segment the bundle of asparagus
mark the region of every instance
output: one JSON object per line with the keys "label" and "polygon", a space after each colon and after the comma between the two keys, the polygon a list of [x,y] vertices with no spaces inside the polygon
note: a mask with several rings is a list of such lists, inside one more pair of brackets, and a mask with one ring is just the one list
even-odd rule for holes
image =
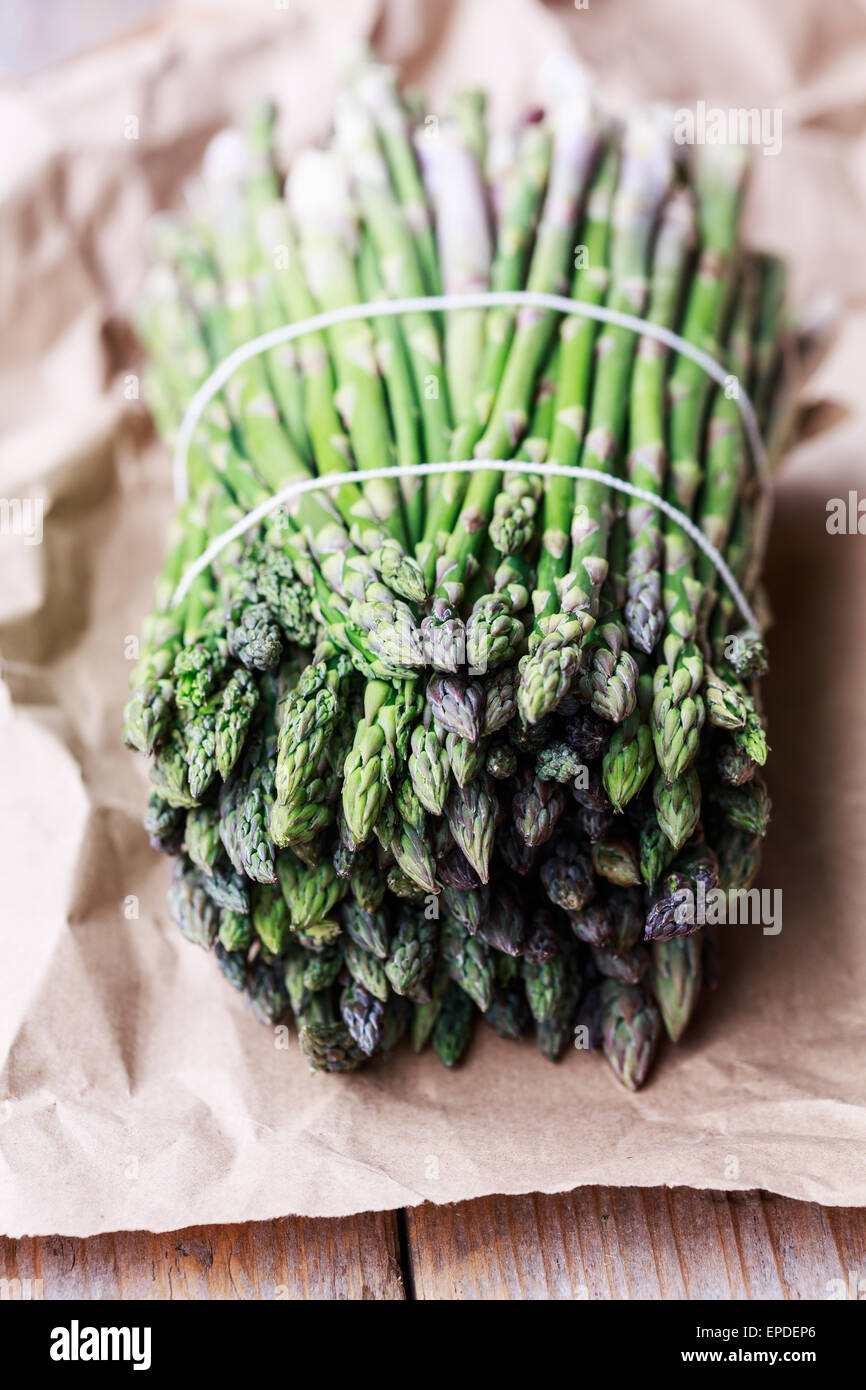
{"label": "bundle of asparagus", "polygon": [[[194,390],[229,352],[269,328],[363,301],[490,289],[555,292],[643,317],[647,333],[527,306],[416,312],[342,322],[247,360],[205,411],[188,454],[188,479],[126,709],[125,740],[153,758],[146,826],[154,846],[177,858],[169,902],[183,935],[213,951],[222,972],[268,1023],[292,1014],[312,1067],[343,1072],[394,1048],[405,1032],[452,1067],[465,1052],[477,1015],[509,1039],[533,1030],[544,1056],[601,1047],[619,1080],[632,1089],[643,1083],[663,1032],[678,1041],[715,969],[712,929],[681,908],[690,890],[747,887],[756,873],[770,805],[760,773],[768,752],[757,687],[766,656],[709,556],[651,498],[669,502],[710,541],[753,603],[758,601],[760,485],[744,434],[737,391],[749,391],[770,456],[778,457],[811,344],[784,313],[784,266],[741,248],[738,227],[747,164],[741,147],[704,147],[683,160],[663,112],[642,111],[616,124],[577,88],[503,138],[488,139],[482,94],[463,92],[437,123],[399,93],[392,72],[365,58],[339,98],[331,146],[298,154],[283,184],[274,160],[272,107],[213,141],[184,219],[160,218],[136,327],[149,356],[145,394],[169,448]],[[288,482],[350,471],[359,476],[275,511],[220,551],[177,601],[177,583],[210,541]],[[526,465],[393,478],[363,476],[386,466],[473,459]],[[727,388],[651,334],[671,328],[726,366]],[[542,461],[591,470],[580,478],[531,472]],[[608,485],[619,477],[650,496],[631,500]]]}

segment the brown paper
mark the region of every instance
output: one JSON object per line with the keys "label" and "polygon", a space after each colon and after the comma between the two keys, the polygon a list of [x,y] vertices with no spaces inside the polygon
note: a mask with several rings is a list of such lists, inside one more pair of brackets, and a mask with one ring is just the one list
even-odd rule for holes
{"label": "brown paper", "polygon": [[[0,709],[0,1229],[11,1234],[169,1228],[294,1213],[326,1216],[497,1192],[558,1191],[589,1183],[768,1189],[825,1203],[866,1204],[866,955],[863,815],[866,539],[826,534],[826,501],[863,485],[866,422],[860,403],[866,324],[859,309],[866,284],[866,16],[851,4],[745,0],[722,7],[592,0],[587,10],[522,1],[307,4],[280,9],[194,5],[158,27],[0,93],[3,156],[0,220],[0,496],[44,498],[43,544],[0,536],[0,638],[4,659]],[[783,932],[731,926],[723,936],[723,981],[679,1049],[666,1048],[651,1082],[638,1097],[620,1090],[600,1056],[570,1055],[557,1065],[480,1027],[465,1066],[450,1074],[431,1056],[400,1055],[352,1077],[311,1075],[294,1042],[283,1050],[167,918],[167,861],[151,851],[139,824],[147,788],[145,762],[120,747],[119,731],[130,666],[124,644],[141,629],[171,509],[169,463],[117,373],[118,324],[147,264],[141,228],[151,210],[178,204],[208,137],[255,95],[271,92],[285,104],[281,136],[286,151],[324,132],[343,54],[359,36],[369,36],[438,102],[460,81],[488,85],[498,120],[535,97],[535,68],[552,48],[570,46],[603,77],[608,94],[783,108],[782,154],[757,158],[750,216],[753,238],[792,257],[796,298],[825,286],[849,303],[841,339],[814,388],[850,402],[849,423],[797,451],[781,480],[768,569],[776,620],[767,693],[773,753],[768,773],[776,809],[761,884],[783,892]],[[128,117],[138,117],[138,139],[125,139]]]}

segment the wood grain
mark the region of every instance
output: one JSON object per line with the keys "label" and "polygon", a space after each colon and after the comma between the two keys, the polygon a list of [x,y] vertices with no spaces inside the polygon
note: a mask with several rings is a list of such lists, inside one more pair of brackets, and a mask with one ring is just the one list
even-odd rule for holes
{"label": "wood grain", "polygon": [[413,1297],[420,1299],[500,1300],[619,1299],[827,1299],[833,1281],[866,1276],[866,1209],[823,1208],[770,1195],[691,1191],[687,1189],[583,1188],[569,1194],[487,1198],[451,1207],[423,1206],[407,1211],[406,1225]]}
{"label": "wood grain", "polygon": [[[491,1197],[446,1207],[426,1205],[400,1213],[369,1214],[340,1220],[297,1219],[190,1229],[166,1234],[120,1233],[82,1240],[54,1237],[0,1241],[0,1277],[23,1284],[0,1288],[0,1297],[131,1299],[439,1300],[688,1299],[748,1300],[825,1299],[833,1294],[866,1295],[866,1209],[824,1208],[767,1194],[698,1192],[687,1189],[583,1188],[569,1194]],[[400,1225],[404,1230],[401,1269]]]}
{"label": "wood grain", "polygon": [[13,1241],[0,1237],[0,1277],[33,1281],[30,1295],[46,1298],[197,1300],[271,1299],[312,1300],[365,1299],[387,1301],[405,1298],[400,1268],[396,1214],[378,1213],[336,1220],[293,1218],[268,1222],[193,1228],[171,1233],[130,1232],[80,1239],[49,1237]]}

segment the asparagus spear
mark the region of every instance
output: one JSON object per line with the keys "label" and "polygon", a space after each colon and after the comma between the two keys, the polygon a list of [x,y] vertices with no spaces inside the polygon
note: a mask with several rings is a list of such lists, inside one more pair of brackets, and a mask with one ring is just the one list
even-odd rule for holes
{"label": "asparagus spear", "polygon": [[[593,268],[605,264],[607,241],[610,236],[610,307],[628,313],[642,314],[647,294],[649,249],[656,218],[671,178],[670,147],[658,122],[644,116],[633,121],[624,134],[621,174],[613,196],[618,157],[610,155],[602,164],[586,235]],[[611,515],[607,490],[597,482],[579,479],[575,490],[571,532],[572,549],[569,572],[562,575],[558,593],[551,593],[540,623],[533,656],[523,669],[522,715],[532,723],[555,705],[567,691],[578,665],[587,624],[575,619],[576,612],[597,617],[599,596],[608,571],[607,552]],[[598,346],[598,363],[586,436],[581,453],[581,466],[602,473],[613,471],[625,422],[628,383],[635,349],[634,332],[609,324],[600,335]],[[627,664],[619,666],[628,682],[636,680],[636,670]],[[573,331],[589,336],[591,327],[583,324]],[[600,280],[598,299],[604,297],[607,282]]]}
{"label": "asparagus spear", "polygon": [[425,704],[424,722],[416,725],[411,734],[411,751],[408,761],[408,767],[414,789],[423,806],[434,815],[442,815],[448,790],[450,771],[450,762],[447,749],[447,737],[442,726],[433,718],[430,704]]}
{"label": "asparagus spear", "polygon": [[[528,137],[522,145],[520,169],[516,172],[515,186],[501,221],[491,272],[491,288],[497,292],[522,288],[526,258],[534,231],[550,161],[550,138]],[[457,421],[449,456],[453,461],[461,461],[470,457],[489,419],[513,338],[515,315],[507,309],[490,309],[485,322],[485,344],[475,396],[464,418]],[[468,473],[454,472],[442,478],[430,502],[420,554],[428,574],[432,577],[437,556],[443,551],[469,482]]]}
{"label": "asparagus spear", "polygon": [[[531,544],[535,535],[535,519],[543,494],[542,481],[537,475],[511,473],[505,475],[505,480],[495,500],[489,530],[489,539],[493,546],[505,556],[518,554]],[[560,351],[556,343],[539,382],[529,434],[523,438],[517,457],[537,463],[546,462],[554,427]]]}
{"label": "asparagus spear", "polygon": [[658,1011],[638,986],[622,984],[609,979],[602,988],[602,1015],[603,1043],[605,1055],[618,1080],[630,1090],[637,1090],[644,1082],[652,1064],[659,1041],[660,1023]]}
{"label": "asparagus spear", "polygon": [[662,771],[657,775],[653,789],[653,797],[659,825],[674,850],[680,849],[694,832],[700,814],[701,802],[701,790],[699,778],[694,768],[690,767],[672,783],[668,783]]}
{"label": "asparagus spear", "polygon": [[300,1046],[310,1064],[312,1070],[321,1070],[338,1073],[356,1070],[363,1060],[364,1054],[340,1016],[328,991],[321,991],[310,996],[309,1001],[298,1017]]}
{"label": "asparagus spear", "polygon": [[496,800],[490,781],[484,772],[465,788],[454,787],[446,803],[445,812],[451,832],[457,844],[482,883],[488,883],[495,830]]}
{"label": "asparagus spear", "polygon": [[441,293],[440,269],[432,227],[432,218],[413,148],[410,113],[400,98],[393,69],[366,60],[360,67],[357,77],[358,91],[374,120],[389,168],[392,181],[413,237],[416,253],[423,277],[425,291],[430,294]]}
{"label": "asparagus spear", "polygon": [[[288,206],[299,231],[301,257],[310,292],[321,309],[332,309],[359,302],[361,296],[354,264],[357,235],[357,220],[346,177],[335,154],[311,150],[302,152],[294,163],[286,187]],[[328,333],[338,384],[336,402],[350,437],[355,458],[359,469],[383,467],[394,460],[385,394],[376,360],[373,337],[368,324],[360,319],[335,326]],[[392,479],[369,482],[366,490],[381,522],[404,548],[407,540],[401,495]]]}
{"label": "asparagus spear", "polygon": [[350,978],[343,988],[340,998],[340,1012],[344,1023],[353,1040],[364,1054],[368,1056],[375,1052],[381,1043],[384,1027],[384,1006],[381,1000],[369,992],[355,978]]}
{"label": "asparagus spear", "polygon": [[[375,129],[363,105],[351,91],[342,93],[335,112],[335,141],[358,197],[358,205],[381,264],[386,290],[396,297],[423,295],[425,286],[408,222],[389,182],[387,165],[376,140]],[[401,316],[400,328],[406,347],[422,419],[427,458],[439,460],[446,458],[450,434],[450,414],[446,384],[442,377],[442,358],[437,326],[431,314],[416,312]]]}
{"label": "asparagus spear", "polygon": [[[171,676],[177,655],[182,645],[188,611],[198,602],[198,593],[206,590],[208,576],[202,575],[195,593],[191,592],[184,603],[176,607],[171,606],[170,599],[186,566],[197,558],[206,540],[205,528],[197,522],[188,525],[182,538],[171,545],[157,585],[157,606],[145,629],[140,657],[130,679],[132,694],[124,713],[123,739],[127,745],[150,755],[167,737],[174,715],[174,692]],[[190,507],[184,510],[189,524],[198,516],[197,509]]]}
{"label": "asparagus spear", "polygon": [[[493,251],[490,238],[482,167],[459,122],[447,120],[439,124],[436,138],[421,145],[422,170],[435,222],[439,266],[445,294],[472,293],[488,289]],[[449,402],[455,419],[462,420],[472,408],[473,393],[484,351],[485,314],[484,309],[451,310],[445,315],[444,360]]]}
{"label": "asparagus spear", "polygon": [[[550,167],[551,153],[551,136],[546,124],[529,124],[521,134],[515,165],[504,192],[504,202],[490,274],[490,288],[495,291],[512,291],[522,287],[526,261],[532,242]],[[492,308],[486,314],[484,326],[484,348],[476,379],[469,383],[473,390],[472,398],[459,418],[452,442],[451,457],[456,460],[469,457],[489,419],[514,332],[514,311],[504,308]]]}
{"label": "asparagus spear", "polygon": [[364,698],[364,718],[358,726],[353,745],[345,761],[342,803],[346,824],[356,845],[363,845],[370,837],[381,812],[397,766],[398,746],[401,739],[407,739],[417,705],[417,698],[411,682],[404,683],[402,688],[384,681],[368,682]]}
{"label": "asparagus spear", "polygon": [[385,973],[392,988],[397,994],[410,996],[416,989],[419,983],[429,974],[436,956],[438,937],[437,923],[428,920],[421,914],[404,907],[397,915],[396,930],[390,944],[389,957],[385,965]]}
{"label": "asparagus spear", "polygon": [[[659,496],[663,489],[667,465],[665,407],[667,348],[648,334],[638,340],[631,387],[628,469],[629,482]],[[627,571],[628,598],[625,613],[630,640],[642,653],[651,654],[663,627],[661,568],[663,543],[659,514],[650,504],[636,499],[629,503],[627,514],[630,540]],[[688,187],[674,191],[663,211],[654,252],[649,300],[646,315],[649,322],[670,330],[676,326],[683,289],[684,273],[694,245],[696,232],[693,195]]]}
{"label": "asparagus spear", "polygon": [[771,811],[771,803],[764,780],[759,776],[754,776],[749,782],[737,787],[721,785],[716,789],[715,796],[718,804],[731,824],[743,830],[752,836],[763,837],[766,833]]}
{"label": "asparagus spear", "polygon": [[693,1014],[702,985],[702,933],[653,942],[651,951],[650,981],[666,1031],[674,1043],[680,1040]]}
{"label": "asparagus spear", "polygon": [[652,697],[652,678],[644,668],[639,675],[637,689],[637,706],[613,731],[603,758],[603,773],[605,789],[615,809],[621,812],[626,804],[640,793],[655,765],[652,737],[648,721]]}
{"label": "asparagus spear", "polygon": [[[364,559],[351,546],[338,514],[321,494],[305,494],[298,506],[299,521],[309,536],[318,565],[332,586],[351,601],[349,616],[368,632],[373,651],[393,661],[412,660],[412,614],[378,581],[373,561]],[[252,373],[253,364],[262,367],[257,359],[252,359],[240,370],[251,377],[239,399],[240,417],[257,464],[269,486],[275,488],[292,479],[304,480],[312,476],[306,464],[288,445],[288,439],[280,428],[268,429],[261,422],[262,411],[269,422],[265,393],[267,384],[263,377]],[[233,347],[254,335],[256,324],[244,283],[230,280],[225,291],[225,303],[220,314],[211,306],[207,311],[218,327],[211,329],[217,356],[228,343]],[[180,253],[192,285],[200,285],[200,297],[209,294],[214,280],[202,256]],[[230,228],[216,237],[215,248],[224,272],[236,275],[238,258],[233,249],[237,238]],[[403,557],[398,566],[398,576],[405,581],[408,563]]]}
{"label": "asparagus spear", "polygon": [[432,1031],[433,1046],[439,1058],[445,1066],[451,1068],[459,1062],[470,1042],[473,1017],[472,1000],[457,983],[451,981],[448,986],[438,1011]]}
{"label": "asparagus spear", "polygon": [[200,876],[180,858],[176,863],[169,895],[169,908],[183,935],[195,944],[208,948],[213,944],[219,929],[220,913],[203,886]]}
{"label": "asparagus spear", "polygon": [[[579,200],[597,149],[597,130],[591,113],[584,100],[576,98],[555,115],[551,173],[527,281],[529,291],[562,292],[573,250]],[[527,308],[520,312],[496,400],[486,428],[474,451],[477,458],[493,460],[511,455],[526,431],[536,376],[549,347],[554,328],[552,314]],[[435,624],[447,623],[462,595],[467,566],[479,550],[502,479],[498,472],[483,470],[473,475],[443,555],[438,584],[432,619]]]}
{"label": "asparagus spear", "polygon": [[[406,622],[399,605],[377,582],[374,561],[384,567],[383,552],[365,557],[351,547],[343,529],[323,502],[308,495],[299,505],[299,521],[312,532],[319,562],[330,583],[352,606],[352,613],[369,626],[374,624],[378,651],[397,649],[400,655],[412,656],[411,631],[401,640]],[[230,422],[216,417],[209,424],[209,437],[218,447],[218,480],[224,482],[244,507],[255,507],[267,498],[268,492],[234,448],[229,432]],[[169,278],[164,277],[160,283],[159,320],[152,309],[148,320],[153,334],[159,326],[160,341],[176,340],[184,362],[191,362],[200,345],[193,319],[181,304]],[[287,549],[297,571],[310,580],[309,567],[288,533],[284,532],[276,544]],[[287,459],[257,457],[271,486],[278,487],[283,479],[279,471]],[[413,563],[404,557],[396,566],[393,579],[403,587],[413,584]],[[178,391],[192,393],[199,381],[191,365],[178,383]],[[298,479],[311,476],[304,463],[289,457],[288,464]],[[273,560],[266,553],[263,571],[271,581],[283,558]],[[248,326],[243,319],[236,331],[242,336]],[[295,590],[288,597],[296,606],[299,598]],[[235,543],[232,554],[239,555],[240,543]],[[227,330],[222,328],[221,351]],[[305,635],[296,629],[291,636]],[[227,342],[235,342],[230,333]]]}
{"label": "asparagus spear", "polygon": [[[405,553],[392,525],[389,530],[378,522],[379,508],[384,508],[386,516],[394,501],[389,491],[384,496],[377,480],[369,480],[360,489],[354,484],[342,484],[332,495],[348,527],[353,542],[368,555],[371,565],[387,584],[406,599],[421,601],[426,589],[419,566]],[[318,472],[322,475],[350,470],[354,464],[350,441],[334,405],[334,379],[327,340],[323,332],[306,333],[300,341],[299,362],[303,378],[306,418]],[[285,204],[270,200],[255,209],[255,227],[262,253],[276,265],[275,284],[288,317],[301,320],[311,317],[317,309],[306,281],[294,229]],[[412,421],[401,429],[399,441],[405,449]]]}
{"label": "asparagus spear", "polygon": [[[401,467],[412,468],[424,461],[420,432],[420,416],[412,374],[398,320],[391,316],[372,321],[376,339],[377,363],[387,390],[395,443],[396,461]],[[359,259],[359,277],[362,294],[367,301],[388,298],[373,240],[365,229],[361,236]],[[423,525],[424,485],[423,478],[407,476],[400,480],[409,538],[413,545],[419,541]],[[418,593],[409,596],[420,599],[426,596],[426,587],[419,567]]]}
{"label": "asparagus spear", "polygon": [[[704,673],[702,655],[696,640],[700,587],[693,575],[692,544],[684,532],[668,517],[664,526],[666,620],[662,647],[663,660],[655,670],[652,724],[657,761],[667,781],[674,782],[687,770],[696,755],[705,710],[700,688]],[[695,174],[701,255],[690,288],[682,331],[685,339],[718,353],[731,283],[731,259],[735,248],[746,161],[742,146],[702,146]],[[702,477],[700,455],[703,415],[711,381],[701,366],[680,354],[671,375],[670,465],[666,490],[667,500],[690,516]]]}
{"label": "asparagus spear", "polygon": [[143,820],[143,827],[148,834],[151,847],[160,852],[176,856],[184,846],[186,814],[184,807],[175,807],[162,798],[156,791],[151,791]]}

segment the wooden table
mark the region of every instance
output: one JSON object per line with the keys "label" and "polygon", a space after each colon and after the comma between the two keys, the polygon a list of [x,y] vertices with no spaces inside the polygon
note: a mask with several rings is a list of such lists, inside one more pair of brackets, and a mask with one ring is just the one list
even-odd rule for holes
{"label": "wooden table", "polygon": [[0,1237],[0,1279],[0,1297],[119,1299],[605,1299],[824,1299],[844,1293],[854,1298],[861,1278],[866,1291],[866,1209],[827,1208],[760,1193],[695,1192],[687,1189],[583,1188],[567,1195],[486,1198],[446,1207],[431,1206],[333,1220],[289,1218],[267,1222],[195,1228],[160,1234],[133,1232],[79,1239],[44,1237],[14,1241]]}

